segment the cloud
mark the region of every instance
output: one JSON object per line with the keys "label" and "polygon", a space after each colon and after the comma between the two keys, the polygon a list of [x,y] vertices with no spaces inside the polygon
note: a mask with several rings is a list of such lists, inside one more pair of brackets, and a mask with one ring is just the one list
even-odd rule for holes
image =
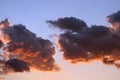
{"label": "cloud", "polygon": [[4,45],[2,41],[0,39],[0,48],[4,46],[2,45]]}
{"label": "cloud", "polygon": [[56,21],[48,20],[47,23],[52,23],[50,24],[54,25],[59,28],[65,30],[78,31],[82,30],[87,27],[87,24],[82,20],[76,19],[78,18],[70,17],[66,17],[64,18],[60,18]]}
{"label": "cloud", "polygon": [[[16,67],[14,67],[18,65],[21,71],[25,70],[20,68],[24,68],[28,67],[25,63],[25,66],[21,65],[25,62],[31,65],[33,68],[44,71],[55,71],[59,70],[58,66],[55,64],[55,60],[54,60],[53,56],[55,53],[55,49],[53,45],[49,40],[41,38],[42,37],[37,37],[36,34],[28,30],[25,26],[21,24],[17,25],[9,25],[8,19],[5,20],[0,23],[2,27],[0,27],[1,34],[0,38],[1,44],[0,42],[1,46],[2,48],[1,48],[3,52],[2,54],[4,57],[5,53],[7,55],[9,59],[7,61],[6,59],[6,64],[13,68],[14,71],[16,71]],[[4,45],[3,48],[2,45],[3,45]],[[6,25],[7,23],[7,27]],[[18,70],[19,72],[19,69]]]}
{"label": "cloud", "polygon": [[[62,34],[56,36],[59,48],[62,53],[63,51],[63,56],[65,60],[70,60],[72,64],[73,63],[84,62],[91,62],[95,60],[99,60],[105,64],[109,65],[113,65],[119,68],[120,68],[120,19],[120,14],[119,16],[120,11],[117,12],[112,14],[108,16],[107,17],[108,22],[110,22],[110,27],[99,25],[93,25],[90,27],[82,20],[74,17],[70,17],[60,18],[56,20],[48,20],[47,23],[64,31]],[[30,71],[31,68],[34,68],[38,70],[47,71],[57,71],[59,70],[59,66],[55,63],[55,58],[54,60],[53,56],[55,53],[55,48],[53,44],[52,44],[50,40],[41,38],[42,37],[37,37],[36,34],[27,29],[24,25],[20,24],[16,25],[12,25],[10,24],[8,19],[6,19],[0,23],[0,48],[1,52],[0,57],[0,73],[7,73],[12,71],[17,72]]]}
{"label": "cloud", "polygon": [[120,20],[120,11],[117,12],[112,14],[108,16],[107,17],[108,22],[112,23],[119,22]]}
{"label": "cloud", "polygon": [[6,64],[6,67],[10,69],[11,68],[12,68],[14,72],[21,72],[26,71],[30,71],[29,64],[28,63],[21,60],[15,59],[11,59],[7,61],[6,60],[5,66]]}
{"label": "cloud", "polygon": [[[114,29],[113,29],[110,27],[99,25],[93,25],[90,27],[88,27],[84,21],[76,18],[74,17],[64,17],[66,18],[61,18],[54,21],[50,20],[49,20],[46,22],[58,28],[63,30],[65,32],[59,35],[58,36],[58,42],[59,48],[63,53],[64,59],[69,60],[73,63],[82,62],[90,62],[94,60],[100,60],[104,63],[110,65],[115,65],[116,67],[120,67],[120,62],[119,64],[120,56],[120,34],[119,36],[120,30],[118,28]],[[115,22],[120,20],[119,10],[117,13],[112,14],[114,15],[110,15],[114,17],[107,16],[113,19],[112,22]],[[120,27],[120,25],[115,26],[113,25],[115,27]],[[109,22],[111,22],[110,20]]]}

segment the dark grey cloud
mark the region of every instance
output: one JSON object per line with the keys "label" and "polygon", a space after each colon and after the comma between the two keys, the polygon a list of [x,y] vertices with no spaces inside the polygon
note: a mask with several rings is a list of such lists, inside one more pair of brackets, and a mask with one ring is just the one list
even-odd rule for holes
{"label": "dark grey cloud", "polygon": [[7,61],[6,60],[5,66],[9,69],[13,69],[14,72],[21,72],[26,71],[30,71],[29,64],[28,63],[21,60],[15,59],[11,59]]}
{"label": "dark grey cloud", "polygon": [[[82,62],[90,62],[94,60],[98,60],[98,59],[102,61],[103,63],[111,65],[115,65],[116,67],[120,67],[120,63],[118,62],[120,59],[120,36],[117,34],[120,33],[120,30],[113,29],[113,31],[110,27],[99,25],[93,25],[90,27],[87,26],[86,23],[79,19],[71,17],[64,17],[66,18],[61,18],[54,21],[50,20],[47,21],[47,22],[55,27],[59,28],[60,29],[64,30],[64,33],[58,35],[58,42],[60,49],[63,53],[64,59],[69,60],[73,63]],[[114,17],[112,18],[117,18],[113,21],[118,21],[120,20],[120,16],[118,11],[117,13],[112,14],[117,16],[118,17]]]}
{"label": "dark grey cloud", "polygon": [[120,20],[120,11],[117,12],[112,14],[108,16],[107,17],[108,22],[112,23],[119,22]]}
{"label": "dark grey cloud", "polygon": [[56,21],[48,20],[47,23],[52,23],[50,24],[54,25],[59,28],[65,30],[78,31],[82,30],[87,27],[87,24],[82,20],[78,19],[74,17],[66,17],[64,18],[60,18]]}
{"label": "dark grey cloud", "polygon": [[[25,62],[31,65],[31,67],[39,70],[46,71],[58,71],[59,69],[57,65],[56,66],[55,61],[53,57],[53,56],[55,53],[55,49],[53,45],[49,40],[41,38],[42,37],[37,37],[36,34],[28,30],[25,26],[21,24],[17,25],[9,26],[4,25],[4,24],[8,23],[5,21],[7,20],[3,21],[2,20],[1,25],[4,21],[3,27],[0,29],[1,31],[1,35],[0,40],[1,40],[0,44],[2,48],[1,48],[3,52],[8,53],[9,61],[6,62],[6,64],[12,68],[13,68],[14,71],[17,71],[17,70],[16,66],[20,66],[18,67],[18,71],[23,71],[24,69],[21,68],[25,68],[29,69],[26,67],[30,67],[25,64],[24,63]],[[25,65],[23,67],[22,63],[23,64]]]}

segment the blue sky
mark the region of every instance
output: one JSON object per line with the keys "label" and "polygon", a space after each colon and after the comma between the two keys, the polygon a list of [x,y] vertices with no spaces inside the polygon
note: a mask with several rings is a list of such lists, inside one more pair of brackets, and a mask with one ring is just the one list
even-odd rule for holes
{"label": "blue sky", "polygon": [[26,27],[35,33],[36,33],[40,36],[45,37],[47,37],[48,33],[52,32],[48,30],[51,30],[52,29],[49,29],[48,26],[45,21],[48,20],[54,20],[60,17],[69,17],[71,16],[84,20],[89,26],[94,24],[103,25],[108,25],[108,23],[106,20],[106,16],[110,14],[119,10],[120,6],[119,4],[120,2],[119,0],[100,0],[102,1],[94,0],[0,0],[0,20],[4,20],[5,18],[9,18],[11,22],[11,23],[16,24],[22,23],[22,24],[26,25]]}
{"label": "blue sky", "polygon": [[[44,38],[52,40],[55,37],[50,37],[51,34],[52,36],[55,32],[56,34],[59,32],[52,30],[54,29],[49,28],[47,22],[46,24],[46,20],[56,20],[57,18],[64,17],[70,17],[72,16],[83,20],[90,26],[95,24],[109,26],[109,24],[106,20],[106,16],[119,10],[120,10],[120,0],[0,0],[0,21],[5,20],[3,19],[8,18],[12,24],[18,24],[22,23],[24,25],[30,30],[40,36]],[[111,67],[105,66],[99,63],[94,63],[87,67],[89,65],[83,64],[83,66],[79,65],[75,66],[69,64],[65,62],[63,62],[57,61],[63,66],[63,70],[65,70],[65,72],[63,72],[55,76],[60,76],[54,79],[51,78],[51,80],[59,80],[59,78],[63,77],[63,80],[68,80],[68,79],[69,78],[64,78],[65,77],[60,74],[66,73],[70,73],[66,71],[68,71],[72,69],[73,66],[76,69],[72,71],[75,72],[68,75],[72,77],[69,80],[81,80],[89,80],[87,79],[96,80],[115,80],[120,79],[119,75],[120,73],[115,67]],[[83,78],[78,76],[80,75],[77,75],[73,76],[74,73],[81,74],[85,77]],[[43,74],[46,76],[51,75],[51,77],[53,73],[48,73],[50,74]],[[7,80],[16,80],[15,78],[13,79],[8,77]],[[89,76],[88,78],[84,76]],[[47,80],[49,79],[45,79],[43,80]],[[41,75],[40,79],[42,77]],[[60,58],[59,60],[61,60]],[[21,78],[20,80],[22,80]],[[31,80],[30,78],[29,80]],[[78,71],[80,72],[77,72]],[[87,72],[88,71],[90,72]],[[100,75],[102,76],[99,76]],[[91,77],[93,78],[90,78]]]}

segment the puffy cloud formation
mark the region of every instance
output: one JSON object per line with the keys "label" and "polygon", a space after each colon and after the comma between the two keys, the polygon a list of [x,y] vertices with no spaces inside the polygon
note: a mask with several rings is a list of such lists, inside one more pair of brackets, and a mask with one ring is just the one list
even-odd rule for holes
{"label": "puffy cloud formation", "polygon": [[[112,25],[116,28],[114,29],[111,28],[113,27],[108,27],[100,25],[94,25],[90,27],[88,27],[86,23],[82,20],[78,19],[74,17],[64,17],[66,18],[61,18],[57,20],[54,21],[50,20],[49,20],[46,22],[60,29],[64,30],[64,33],[61,34],[57,36],[58,42],[57,40],[60,49],[63,53],[64,59],[69,60],[73,63],[82,62],[90,62],[94,60],[100,60],[104,63],[110,65],[115,65],[116,67],[120,67],[120,34],[120,29],[119,31],[120,25],[116,24],[117,25]],[[108,22],[116,22],[120,23],[119,21],[120,19],[120,13],[118,10],[118,12],[113,14],[109,16],[107,16]]]}
{"label": "puffy cloud formation", "polygon": [[29,64],[26,62],[16,59],[12,59],[8,60],[5,64],[8,69],[13,68],[11,69],[15,71],[16,72],[30,71]]}
{"label": "puffy cloud formation", "polygon": [[[74,17],[70,17],[60,18],[59,19],[54,21],[52,20],[48,20],[47,23],[64,31],[62,34],[56,36],[58,45],[60,50],[63,54],[64,59],[69,60],[73,63],[84,62],[91,62],[95,60],[99,60],[105,64],[110,65],[114,65],[119,68],[120,68],[120,11],[117,12],[112,14],[108,16],[107,17],[108,22],[111,24],[110,27],[99,25],[93,25],[89,28],[87,25],[84,21]],[[54,60],[53,56],[55,53],[55,48],[51,42],[49,40],[41,38],[42,37],[37,37],[36,34],[28,30],[25,26],[21,24],[17,25],[11,25],[8,20],[9,19],[6,19],[0,23],[0,52],[1,50],[0,59],[0,73],[7,73],[11,71],[17,72],[30,71],[31,68],[33,68],[44,71],[57,71],[59,70],[59,66],[55,64],[55,60]]]}
{"label": "puffy cloud formation", "polygon": [[110,26],[111,28],[112,29],[116,30],[113,32],[120,35],[119,30],[120,32],[120,11],[117,12],[112,14],[108,16],[107,17],[108,22],[112,24]]}
{"label": "puffy cloud formation", "polygon": [[108,22],[112,23],[119,22],[120,20],[120,11],[117,12],[112,14],[108,16],[107,17]]}
{"label": "puffy cloud formation", "polygon": [[[63,18],[59,18],[57,21],[48,20],[47,23],[50,23],[59,28],[63,30],[67,30],[76,31],[76,32],[81,30],[85,28],[86,28],[87,24],[83,21],[79,19],[72,17],[67,17]],[[74,26],[74,27],[73,28],[73,26]]]}
{"label": "puffy cloud formation", "polygon": [[[3,58],[6,58],[5,56],[7,56],[6,62],[5,60],[5,63],[6,65],[11,67],[14,71],[20,72],[26,70],[24,71],[29,71],[29,68],[27,67],[32,67],[38,69],[38,70],[47,71],[55,71],[59,70],[58,66],[55,64],[55,60],[54,60],[53,56],[55,53],[55,49],[52,43],[48,40],[44,39],[40,37],[37,37],[36,34],[28,30],[25,26],[21,24],[17,25],[13,25],[12,27],[8,21],[8,19],[5,20],[0,23],[0,45],[3,52],[1,55],[5,57]],[[17,69],[16,66],[19,66]],[[28,63],[29,65],[26,64]]]}

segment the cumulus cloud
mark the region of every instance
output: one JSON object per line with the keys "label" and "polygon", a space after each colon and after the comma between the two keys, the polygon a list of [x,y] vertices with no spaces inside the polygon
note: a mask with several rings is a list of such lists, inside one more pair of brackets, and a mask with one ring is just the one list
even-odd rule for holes
{"label": "cumulus cloud", "polygon": [[87,27],[87,24],[82,20],[72,17],[66,17],[64,18],[58,18],[58,20],[56,21],[48,20],[47,23],[50,23],[59,28],[63,30],[67,30],[76,31],[76,32],[82,30]]}
{"label": "cumulus cloud", "polygon": [[30,71],[29,64],[28,63],[21,60],[15,59],[11,59],[7,61],[6,62],[5,64],[8,69],[11,69],[15,72],[21,72],[26,71]]}
{"label": "cumulus cloud", "polygon": [[109,15],[107,17],[108,22],[112,23],[119,22],[120,20],[120,11],[117,12]]}
{"label": "cumulus cloud", "polygon": [[[110,23],[110,27],[105,26],[101,25],[93,25],[89,27],[83,20],[73,17],[58,18],[57,20],[48,20],[47,23],[62,30],[64,32],[59,35],[56,36],[59,48],[62,53],[63,51],[63,56],[65,60],[70,60],[72,64],[73,63],[84,62],[91,62],[95,60],[99,60],[105,64],[109,65],[113,65],[119,68],[120,68],[120,11],[117,12],[112,14],[108,16],[107,17],[108,22]],[[50,40],[41,38],[42,37],[37,37],[36,34],[27,29],[24,25],[20,24],[16,25],[12,25],[10,24],[8,19],[3,20],[5,21],[0,22],[0,52],[1,50],[0,59],[0,73],[7,73],[11,71],[17,72],[30,71],[31,68],[34,68],[38,70],[47,71],[58,71],[60,67],[56,64],[55,63],[55,58],[54,60],[53,56],[55,53],[55,48],[51,42]]]}
{"label": "cumulus cloud", "polygon": [[17,64],[19,67],[18,71],[23,71],[25,69],[21,69],[24,68],[26,69],[29,70],[27,65],[26,63],[30,64],[31,66],[32,67],[39,70],[46,71],[55,71],[59,70],[58,66],[55,64],[55,60],[54,60],[53,56],[55,53],[55,49],[53,45],[49,40],[41,38],[42,37],[37,37],[36,34],[28,30],[25,26],[21,24],[17,25],[9,25],[8,19],[5,20],[0,23],[2,27],[0,27],[0,32],[1,30],[0,37],[0,42],[1,40],[0,44],[2,48],[1,48],[3,52],[2,56],[3,55],[5,54],[7,55],[9,59],[5,61],[7,65],[11,67],[15,71],[17,71],[16,68]]}
{"label": "cumulus cloud", "polygon": [[[49,20],[46,22],[56,27],[63,30],[65,32],[59,35],[58,36],[58,42],[57,40],[60,49],[63,53],[64,59],[69,60],[73,63],[82,62],[90,62],[94,60],[100,60],[104,63],[110,65],[115,65],[116,67],[120,67],[120,62],[119,64],[120,58],[120,34],[119,36],[120,30],[115,27],[120,27],[120,25],[112,25],[116,28],[114,29],[111,28],[113,27],[109,27],[100,25],[93,25],[90,27],[88,27],[86,23],[82,20],[74,17],[64,17],[66,18],[62,18],[52,21],[54,20]],[[109,16],[107,16],[108,22],[118,22],[120,19],[119,10],[118,12],[113,14]],[[111,19],[108,19],[109,18]]]}

